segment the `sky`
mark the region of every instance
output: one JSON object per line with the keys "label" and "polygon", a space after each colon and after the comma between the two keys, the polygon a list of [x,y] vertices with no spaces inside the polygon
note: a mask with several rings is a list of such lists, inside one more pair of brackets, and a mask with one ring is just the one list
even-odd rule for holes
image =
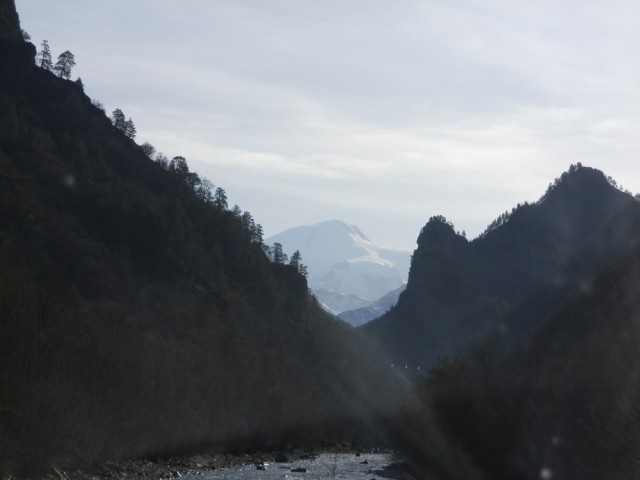
{"label": "sky", "polygon": [[37,47],[46,38],[55,57],[64,50],[73,51],[77,63],[71,78],[82,77],[87,95],[103,103],[108,113],[119,107],[136,123],[138,143],[149,142],[169,157],[184,155],[193,171],[225,189],[231,202],[250,212],[269,237],[289,227],[336,219],[357,225],[375,244],[413,250],[420,229],[432,215],[443,215],[470,238],[477,236],[499,214],[521,202],[538,200],[552,180],[576,162],[602,170],[634,193],[640,192],[640,4],[635,0],[154,0],[15,0],[22,24]]}

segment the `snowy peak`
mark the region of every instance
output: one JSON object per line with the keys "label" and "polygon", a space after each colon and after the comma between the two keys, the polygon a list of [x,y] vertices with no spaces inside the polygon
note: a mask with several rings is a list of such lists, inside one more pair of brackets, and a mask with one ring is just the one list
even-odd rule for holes
{"label": "snowy peak", "polygon": [[303,263],[308,267],[310,287],[326,309],[336,314],[346,310],[360,308],[405,285],[407,280],[410,261],[410,251],[387,248],[374,244],[356,225],[350,225],[338,220],[331,220],[313,225],[300,226],[288,229],[266,240],[268,244],[280,243],[289,255],[296,250],[300,251]]}
{"label": "snowy peak", "polygon": [[314,225],[321,231],[330,232],[334,233],[343,231],[348,233],[352,238],[356,238],[361,239],[367,242],[371,242],[362,232],[357,226],[353,225],[349,225],[339,220],[330,220]]}
{"label": "snowy peak", "polygon": [[313,225],[300,226],[288,229],[268,239],[268,243],[281,243],[286,252],[298,250],[302,253],[304,262],[311,268],[316,264],[332,263],[350,258],[355,258],[368,255],[368,251],[364,246],[371,243],[358,227],[349,225],[337,220],[332,220]]}

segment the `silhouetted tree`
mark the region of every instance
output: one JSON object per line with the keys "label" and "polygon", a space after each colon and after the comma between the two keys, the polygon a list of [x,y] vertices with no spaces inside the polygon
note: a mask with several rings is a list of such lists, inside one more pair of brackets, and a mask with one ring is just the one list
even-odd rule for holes
{"label": "silhouetted tree", "polygon": [[169,162],[169,161],[168,157],[161,152],[157,152],[154,157],[155,162],[157,162],[160,166],[166,170],[168,170]]}
{"label": "silhouetted tree", "polygon": [[232,207],[231,211],[232,215],[237,218],[240,219],[242,215],[242,211],[240,207],[236,204]]}
{"label": "silhouetted tree", "polygon": [[104,113],[106,113],[106,111],[104,105],[100,101],[96,99],[92,99],[91,101],[92,105],[100,110]]}
{"label": "silhouetted tree", "polygon": [[284,264],[288,261],[288,257],[283,251],[282,245],[280,243],[276,242],[273,246],[272,251],[272,259],[274,263],[280,264]]}
{"label": "silhouetted tree", "polygon": [[250,212],[246,211],[242,215],[241,220],[244,226],[250,234],[250,241],[254,243],[261,243],[263,234],[262,225],[256,224]]}
{"label": "silhouetted tree", "polygon": [[124,130],[125,135],[129,138],[132,139],[136,138],[135,137],[137,132],[134,123],[130,117],[129,118],[125,123]]}
{"label": "silhouetted tree", "polygon": [[219,187],[218,187],[215,192],[213,202],[216,207],[226,210],[228,207],[228,201],[227,196],[225,190]]}
{"label": "silhouetted tree", "polygon": [[185,158],[181,156],[174,156],[169,163],[168,170],[176,175],[181,178],[185,179],[189,172],[189,168],[187,162]]}
{"label": "silhouetted tree", "polygon": [[111,119],[113,124],[117,129],[122,131],[124,132],[126,128],[126,121],[125,116],[121,109],[117,108],[116,108],[112,113]]}
{"label": "silhouetted tree", "polygon": [[185,177],[185,182],[196,194],[199,189],[201,184],[201,180],[199,176],[196,172],[188,172],[186,176]]}
{"label": "silhouetted tree", "polygon": [[294,267],[298,268],[301,262],[301,255],[298,249],[292,255],[289,264]]}
{"label": "silhouetted tree", "polygon": [[260,224],[256,224],[255,227],[254,231],[252,233],[252,242],[257,243],[262,243],[263,241],[263,228]]}
{"label": "silhouetted tree", "polygon": [[149,159],[153,158],[156,151],[154,146],[148,142],[146,142],[141,145],[142,150]]}
{"label": "silhouetted tree", "polygon": [[52,58],[49,45],[47,40],[43,40],[41,44],[41,49],[38,53],[36,57],[36,63],[39,67],[49,71],[53,71],[53,67]]}
{"label": "silhouetted tree", "polygon": [[300,264],[299,264],[298,268],[298,272],[306,278],[308,275],[308,270],[306,265]]}
{"label": "silhouetted tree", "polygon": [[308,274],[307,267],[302,264],[302,257],[298,249],[292,255],[289,264],[297,269],[298,273],[306,277]]}
{"label": "silhouetted tree", "polygon": [[23,29],[21,31],[23,39],[23,40],[27,42],[31,41],[31,37],[30,34]]}
{"label": "silhouetted tree", "polygon": [[250,212],[249,211],[245,211],[242,215],[241,220],[244,227],[250,232],[252,232],[255,228],[255,222]]}
{"label": "silhouetted tree", "polygon": [[75,59],[74,54],[67,50],[59,55],[56,65],[54,66],[54,70],[58,76],[62,78],[69,79],[71,75],[71,71],[75,64]]}
{"label": "silhouetted tree", "polygon": [[212,192],[214,187],[213,183],[208,180],[209,179],[203,178],[198,186],[195,191],[196,195],[205,202],[209,203],[213,202],[213,194]]}

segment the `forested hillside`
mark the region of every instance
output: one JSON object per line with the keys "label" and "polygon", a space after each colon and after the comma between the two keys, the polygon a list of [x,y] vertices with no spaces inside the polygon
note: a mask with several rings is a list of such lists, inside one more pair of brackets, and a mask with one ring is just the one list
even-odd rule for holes
{"label": "forested hillside", "polygon": [[480,478],[503,479],[636,479],[640,473],[636,456],[640,445],[640,357],[637,346],[640,339],[640,248],[636,244],[618,255],[603,267],[588,287],[573,293],[549,316],[540,318],[540,323],[526,343],[509,356],[501,356],[487,344],[478,344],[463,354],[444,359],[432,370],[428,379],[417,386],[421,404],[398,428],[405,449],[424,472],[446,472],[445,478],[464,479]]}
{"label": "forested hillside", "polygon": [[640,234],[640,204],[630,193],[621,191],[601,171],[578,164],[573,166],[553,183],[539,202],[521,204],[497,218],[481,236],[471,242],[456,232],[452,224],[440,216],[432,217],[422,230],[413,256],[408,285],[395,308],[381,318],[361,328],[377,349],[386,354],[391,362],[404,367],[410,377],[419,378],[443,356],[457,354],[475,342],[491,337],[503,350],[526,337],[533,327],[562,303],[566,296],[589,282],[603,261],[622,249]]}
{"label": "forested hillside", "polygon": [[271,262],[253,218],[231,208],[178,157],[167,164],[155,162],[84,94],[81,82],[66,80],[34,64],[35,47],[22,39],[13,0],[0,1],[0,345],[0,476],[42,472],[54,466],[90,464],[106,459],[193,449],[206,445],[238,450],[326,444],[367,439],[371,417],[388,413],[400,388],[381,371],[377,362],[355,342],[352,333],[324,315],[308,293],[307,282],[297,266]]}

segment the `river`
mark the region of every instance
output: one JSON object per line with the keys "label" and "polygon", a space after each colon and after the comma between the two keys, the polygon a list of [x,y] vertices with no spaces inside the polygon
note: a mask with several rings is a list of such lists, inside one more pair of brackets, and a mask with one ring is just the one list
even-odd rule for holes
{"label": "river", "polygon": [[381,477],[372,472],[382,469],[393,462],[393,457],[389,454],[363,454],[359,457],[354,454],[339,454],[325,453],[312,460],[296,460],[289,463],[280,463],[264,464],[264,470],[258,469],[256,465],[250,465],[239,467],[199,472],[195,474],[186,475],[180,478],[187,480],[285,480],[289,479],[312,480],[326,480],[330,479],[351,480],[368,480]]}

